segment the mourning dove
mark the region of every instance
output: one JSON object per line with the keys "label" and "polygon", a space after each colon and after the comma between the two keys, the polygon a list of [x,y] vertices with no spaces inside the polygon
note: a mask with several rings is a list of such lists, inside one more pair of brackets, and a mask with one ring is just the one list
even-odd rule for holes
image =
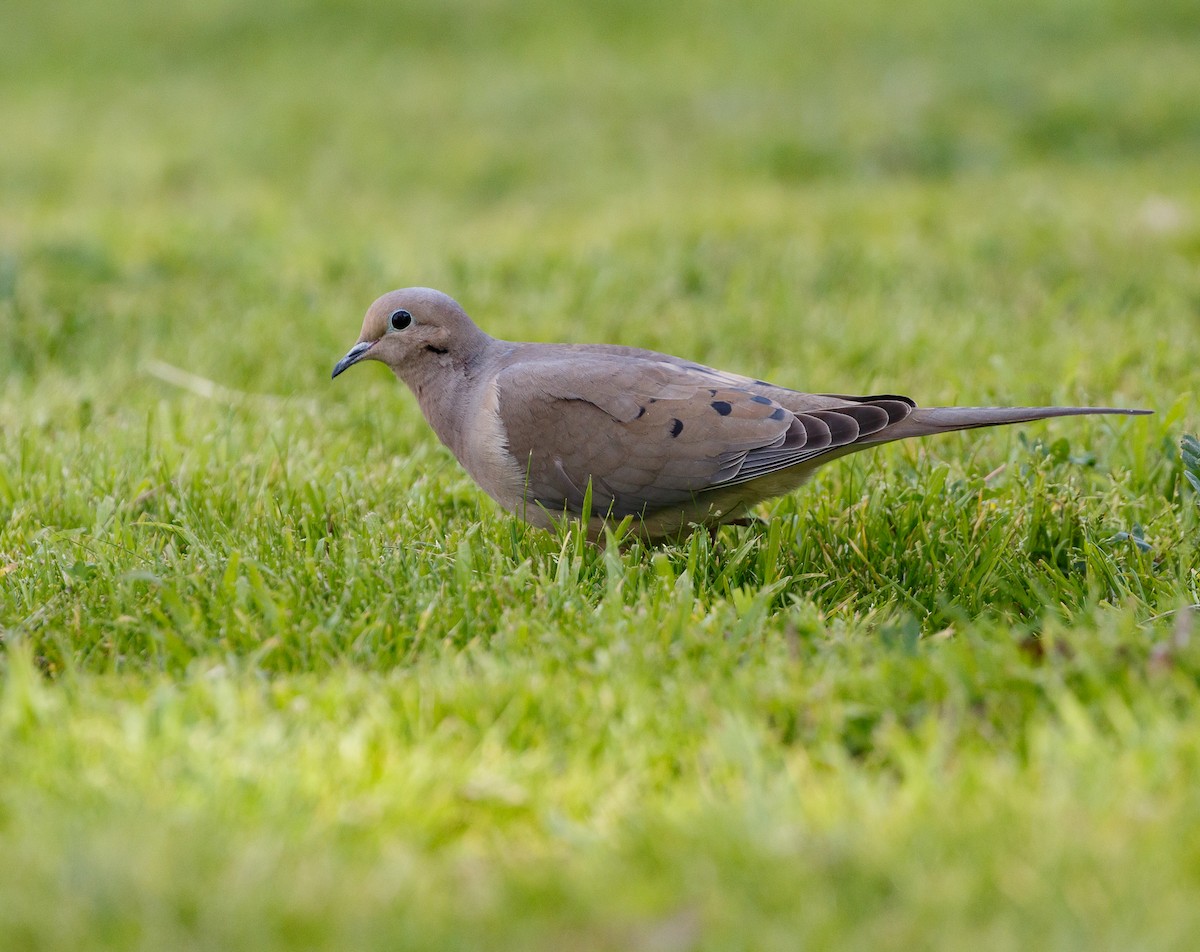
{"label": "mourning dove", "polygon": [[655,352],[623,346],[517,343],[492,338],[476,326],[456,301],[435,289],[406,288],[383,295],[367,311],[358,340],[333,369],[333,378],[365,359],[384,362],[412,390],[428,423],[479,486],[503,507],[538,527],[548,528],[564,517],[581,517],[590,484],[589,538],[601,537],[606,522],[633,517],[633,530],[649,541],[680,536],[693,529],[739,520],[758,502],[794,490],[829,460],[881,443],[956,430],[1073,415],[1149,412],[1108,408],[1056,407],[966,407],[920,408],[908,396],[854,396],[804,393]]}

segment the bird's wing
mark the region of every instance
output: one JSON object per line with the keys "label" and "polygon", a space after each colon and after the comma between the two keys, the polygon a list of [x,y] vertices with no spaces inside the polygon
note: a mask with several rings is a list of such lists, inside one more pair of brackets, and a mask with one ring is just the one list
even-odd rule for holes
{"label": "bird's wing", "polygon": [[507,435],[508,449],[526,475],[525,498],[552,511],[581,512],[587,487],[591,482],[593,512],[623,517],[685,504],[699,493],[744,483],[849,446],[907,416],[914,404],[902,397],[856,398],[802,394],[699,366],[640,356],[575,352],[566,357],[513,363],[496,376],[499,413]]}

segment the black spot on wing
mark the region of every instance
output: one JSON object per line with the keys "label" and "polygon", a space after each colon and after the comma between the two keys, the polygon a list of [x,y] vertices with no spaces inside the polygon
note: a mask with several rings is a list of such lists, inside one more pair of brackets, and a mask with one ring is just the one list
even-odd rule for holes
{"label": "black spot on wing", "polygon": [[672,437],[676,437],[683,431],[683,422],[677,418],[673,418],[670,432]]}
{"label": "black spot on wing", "polygon": [[771,405],[773,401],[769,398],[761,395],[755,395],[751,397],[751,401],[763,405]]}
{"label": "black spot on wing", "polygon": [[634,419],[640,419],[647,411],[645,406],[639,406],[639,410],[637,415]]}
{"label": "black spot on wing", "polygon": [[716,412],[722,416],[728,416],[732,411],[732,405],[726,401],[712,401],[711,406]]}
{"label": "black spot on wing", "polygon": [[710,488],[728,487],[746,483],[772,473],[814,460],[843,447],[850,447],[863,437],[869,437],[883,430],[895,420],[902,419],[912,411],[912,407],[905,399],[882,397],[872,403],[854,402],[847,406],[791,414],[784,408],[777,408],[769,418],[781,421],[793,417],[786,432],[774,441],[746,451],[729,453],[721,459],[723,466],[713,476]]}

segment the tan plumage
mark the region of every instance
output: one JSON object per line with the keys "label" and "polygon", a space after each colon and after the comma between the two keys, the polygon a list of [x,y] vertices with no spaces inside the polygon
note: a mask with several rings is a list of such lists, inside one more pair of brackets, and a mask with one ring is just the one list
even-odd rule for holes
{"label": "tan plumage", "polygon": [[894,440],[964,429],[1071,415],[1149,412],[1108,408],[1050,407],[978,407],[920,408],[908,397],[889,395],[859,397],[799,392],[654,352],[618,346],[517,343],[493,339],[478,328],[452,298],[428,288],[407,288],[379,297],[367,312],[358,342],[334,368],[333,377],[361,360],[382,360],[412,389],[429,424],[477,483],[502,506],[537,526],[548,527],[559,517],[581,515],[589,481],[592,490],[590,537],[601,535],[605,520],[633,516],[635,529],[648,540],[676,536],[695,528],[739,519],[754,504],[798,487],[819,466],[842,455]]}

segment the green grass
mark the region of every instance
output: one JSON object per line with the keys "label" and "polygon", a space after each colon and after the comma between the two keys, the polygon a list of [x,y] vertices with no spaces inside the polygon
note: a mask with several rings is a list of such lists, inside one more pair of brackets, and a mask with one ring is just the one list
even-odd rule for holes
{"label": "green grass", "polygon": [[[842,3],[283,3],[175,5],[21,1],[6,8],[0,55],[0,945],[7,949],[937,949],[1189,949],[1200,926],[1200,638],[1200,467],[1193,443],[1200,348],[1200,22],[1194,2]],[[1083,402],[1153,407],[1154,417],[1068,420],[888,447],[831,465],[805,490],[760,510],[766,523],[659,548],[607,548],[527,529],[491,505],[436,442],[409,396],[377,365],[328,380],[375,295],[411,283],[448,290],[492,333],[517,339],[612,341],[655,347],[808,390],[909,393],[924,404]]]}

